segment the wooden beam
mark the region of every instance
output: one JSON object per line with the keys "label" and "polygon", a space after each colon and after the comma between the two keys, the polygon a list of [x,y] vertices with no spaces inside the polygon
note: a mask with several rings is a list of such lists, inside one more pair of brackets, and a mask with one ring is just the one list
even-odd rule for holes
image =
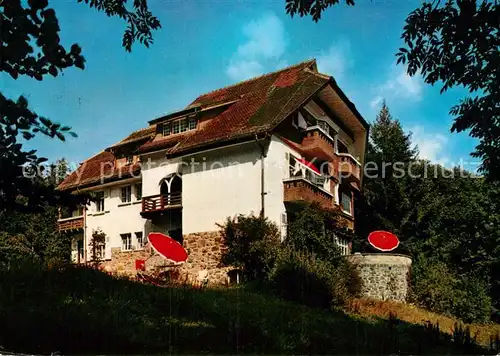
{"label": "wooden beam", "polygon": [[317,97],[314,97],[312,100],[328,115],[330,119],[342,129],[353,141],[355,140],[353,132],[335,115],[328,105],[324,101]]}

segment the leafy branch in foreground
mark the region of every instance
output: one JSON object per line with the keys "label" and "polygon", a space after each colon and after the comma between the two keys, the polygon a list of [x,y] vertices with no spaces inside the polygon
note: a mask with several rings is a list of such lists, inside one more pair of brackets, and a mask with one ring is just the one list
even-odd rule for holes
{"label": "leafy branch in foreground", "polygon": [[496,1],[483,1],[478,5],[476,0],[448,0],[443,7],[426,2],[407,17],[402,37],[407,47],[400,48],[397,55],[399,63],[407,64],[409,76],[421,72],[426,83],[433,85],[438,81],[442,82],[441,93],[453,87],[464,86],[472,95],[462,99],[459,104],[451,108],[450,114],[456,117],[451,130],[458,132],[469,130],[472,137],[478,138],[480,142],[471,156],[482,159],[481,171],[487,173],[492,177],[500,178],[500,84],[499,80],[500,64],[500,4]]}

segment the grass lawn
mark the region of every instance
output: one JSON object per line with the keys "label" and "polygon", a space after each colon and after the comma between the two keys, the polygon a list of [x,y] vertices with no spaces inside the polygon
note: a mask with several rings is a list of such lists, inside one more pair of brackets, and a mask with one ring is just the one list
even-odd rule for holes
{"label": "grass lawn", "polygon": [[225,354],[246,353],[295,354],[461,354],[486,354],[487,350],[467,342],[453,343],[449,334],[424,326],[390,318],[366,317],[342,312],[310,308],[281,300],[265,294],[239,288],[216,289],[162,288],[144,285],[121,279],[115,279],[97,271],[84,268],[68,268],[60,270],[49,270],[28,268],[15,271],[0,271],[0,319],[3,331],[0,335],[0,347],[11,351],[31,353],[47,353],[59,351],[65,354],[93,354],[188,353]]}

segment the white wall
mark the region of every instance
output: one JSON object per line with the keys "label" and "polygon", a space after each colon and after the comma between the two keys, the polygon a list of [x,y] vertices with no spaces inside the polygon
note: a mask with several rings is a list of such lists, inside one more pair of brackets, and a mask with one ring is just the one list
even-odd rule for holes
{"label": "white wall", "polygon": [[165,153],[158,153],[153,155],[143,156],[141,164],[142,168],[141,170],[143,189],[143,196],[145,197],[160,194],[160,190],[162,179],[174,172],[181,159],[167,160],[165,157]]}
{"label": "white wall", "polygon": [[[261,178],[260,148],[253,142],[199,154],[195,156],[184,157],[184,162],[190,164],[183,166],[182,176],[183,186],[183,194],[182,198],[183,204],[183,234],[198,232],[218,230],[217,223],[223,223],[228,216],[234,216],[238,214],[259,214],[261,206]],[[191,164],[195,162],[200,164]]]}
{"label": "white wall", "polygon": [[[102,189],[94,188],[93,191],[105,191],[105,210],[103,214],[96,211],[95,203],[91,203],[87,210],[86,227],[85,231],[87,244],[91,241],[92,232],[99,228],[106,233],[106,258],[111,258],[111,248],[121,247],[122,243],[120,234],[127,233],[132,233],[132,244],[136,245],[134,232],[143,232],[143,236],[145,236],[144,228],[146,220],[141,217],[141,201],[136,199],[134,184],[141,181],[136,179],[135,183],[120,184]],[[132,184],[132,202],[126,205],[122,205],[121,198],[121,187]],[[90,246],[87,251],[87,258],[90,260],[91,254]]]}

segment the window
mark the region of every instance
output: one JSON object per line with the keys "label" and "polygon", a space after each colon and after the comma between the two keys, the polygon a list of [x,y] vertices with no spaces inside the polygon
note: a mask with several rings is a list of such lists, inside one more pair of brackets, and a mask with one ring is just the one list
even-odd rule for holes
{"label": "window", "polygon": [[172,128],[173,134],[176,134],[180,132],[180,122],[179,120],[172,122],[173,130]]}
{"label": "window", "polygon": [[141,200],[142,198],[142,186],[140,183],[135,185],[135,192],[136,200]]}
{"label": "window", "polygon": [[125,234],[121,234],[122,246],[122,251],[132,250],[132,241],[130,232]]}
{"label": "window", "polygon": [[281,214],[281,241],[285,241],[283,240],[285,239],[287,234],[288,224],[287,214],[286,212]]}
{"label": "window", "polygon": [[163,136],[169,136],[171,133],[171,123],[164,123],[162,127],[162,132]]}
{"label": "window", "polygon": [[350,193],[342,192],[341,193],[341,206],[343,211],[349,214],[352,214],[352,196]]}
{"label": "window", "polygon": [[103,212],[104,210],[104,192],[102,191],[98,192],[97,191],[95,195],[96,197],[95,205],[96,207],[96,211],[99,212]]}
{"label": "window", "polygon": [[132,164],[133,162],[133,156],[127,156],[126,159],[126,163],[128,164]]}
{"label": "window", "polygon": [[122,203],[132,202],[131,201],[131,186],[121,187],[121,199]]}
{"label": "window", "polygon": [[100,243],[102,244],[98,244],[95,248],[96,258],[99,260],[101,260],[105,259],[105,243]]}
{"label": "window", "polygon": [[340,254],[343,255],[349,255],[350,253],[349,244],[347,240],[347,239],[337,237],[336,235],[335,237],[335,241],[340,250]]}
{"label": "window", "polygon": [[193,130],[196,129],[197,125],[197,121],[196,118],[192,117],[193,118],[189,118],[189,123],[188,128],[189,130]]}
{"label": "window", "polygon": [[144,247],[144,243],[143,234],[142,232],[135,232],[135,235],[137,244],[137,248],[142,248]]}
{"label": "window", "polygon": [[162,132],[163,136],[168,136],[172,134],[176,134],[196,129],[197,125],[197,120],[195,117],[193,117],[180,119],[166,123],[162,124]]}
{"label": "window", "polygon": [[188,119],[184,119],[180,120],[180,132],[184,132],[188,130]]}

